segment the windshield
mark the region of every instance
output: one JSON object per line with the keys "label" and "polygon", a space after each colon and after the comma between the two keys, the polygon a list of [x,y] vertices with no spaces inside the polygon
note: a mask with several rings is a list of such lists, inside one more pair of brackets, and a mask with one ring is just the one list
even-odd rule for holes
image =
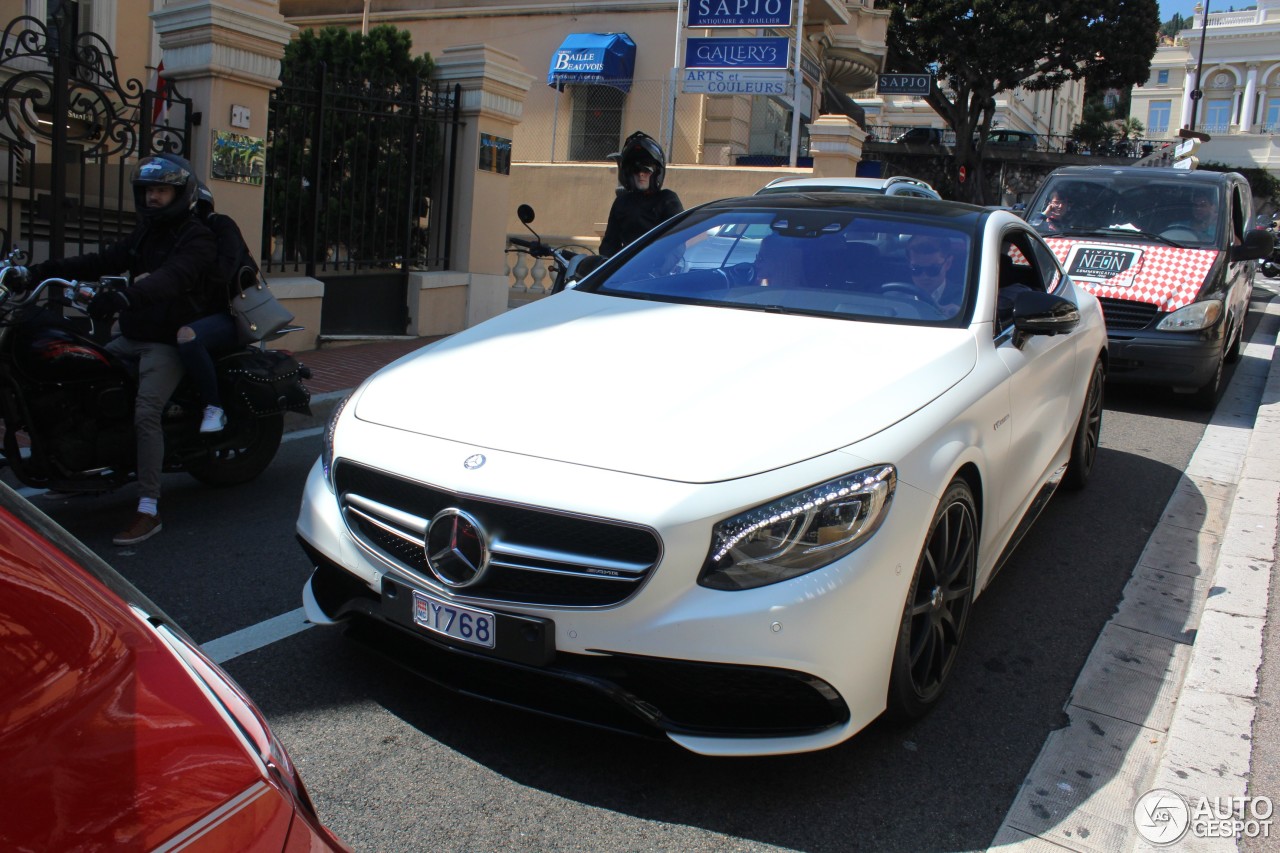
{"label": "windshield", "polygon": [[592,280],[587,288],[603,294],[797,314],[810,314],[862,320],[949,325],[959,318],[968,302],[972,236],[934,218],[898,212],[875,212],[838,208],[812,209],[724,209],[696,212],[637,252],[605,278]]}
{"label": "windshield", "polygon": [[1119,174],[1051,176],[1029,208],[1028,221],[1044,236],[1125,238],[1143,242],[1151,240],[1196,248],[1218,247],[1226,224],[1226,213],[1219,188],[1211,184],[1161,177],[1161,170],[1150,169],[1139,175]]}

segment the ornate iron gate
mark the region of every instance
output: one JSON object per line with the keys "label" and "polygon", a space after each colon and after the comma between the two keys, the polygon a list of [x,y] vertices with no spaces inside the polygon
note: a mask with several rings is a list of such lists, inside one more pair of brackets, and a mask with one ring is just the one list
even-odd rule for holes
{"label": "ornate iron gate", "polygon": [[271,95],[262,255],[264,270],[300,272],[325,282],[320,333],[326,335],[404,334],[409,323],[407,285],[409,271],[448,269],[450,250],[448,235],[453,205],[453,181],[447,165],[457,161],[458,91],[434,92],[423,79],[376,87],[364,80],[334,81],[322,64],[304,79],[288,79]]}
{"label": "ornate iron gate", "polygon": [[18,246],[34,261],[90,252],[132,231],[135,221],[129,174],[134,161],[155,152],[188,153],[192,120],[191,101],[178,95],[170,83],[163,95],[148,89],[137,79],[120,80],[110,46],[97,34],[73,32],[72,4],[61,4],[48,23],[27,15],[10,21],[0,41],[0,177],[4,184],[2,223],[4,253]]}

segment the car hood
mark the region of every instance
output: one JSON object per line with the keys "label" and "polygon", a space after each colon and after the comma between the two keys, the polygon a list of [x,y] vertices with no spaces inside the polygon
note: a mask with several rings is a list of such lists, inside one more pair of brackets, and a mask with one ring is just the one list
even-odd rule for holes
{"label": "car hood", "polygon": [[1076,283],[1098,297],[1155,304],[1161,312],[1172,312],[1195,301],[1220,253],[1217,249],[1183,248],[1157,244],[1095,237],[1081,238],[1060,238],[1046,236],[1046,241]]}
{"label": "car hood", "polygon": [[682,482],[717,482],[767,471],[841,448],[882,430],[928,404],[971,372],[977,355],[969,331],[774,314],[756,311],[652,302],[569,291],[507,313],[392,364],[371,379],[354,405],[359,420],[475,446]]}

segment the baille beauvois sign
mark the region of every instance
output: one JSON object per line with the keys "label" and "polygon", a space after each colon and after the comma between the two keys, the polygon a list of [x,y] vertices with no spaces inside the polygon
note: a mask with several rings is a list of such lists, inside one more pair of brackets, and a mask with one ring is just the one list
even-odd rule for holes
{"label": "baille beauvois sign", "polygon": [[791,26],[793,0],[689,0],[688,26],[692,28],[703,27],[761,27],[778,28]]}

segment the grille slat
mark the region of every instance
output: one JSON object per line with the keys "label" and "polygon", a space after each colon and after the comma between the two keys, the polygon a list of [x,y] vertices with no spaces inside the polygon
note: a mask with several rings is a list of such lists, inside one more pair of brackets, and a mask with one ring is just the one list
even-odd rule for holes
{"label": "grille slat", "polygon": [[1118,330],[1131,331],[1146,328],[1153,320],[1159,312],[1159,306],[1119,299],[1099,297],[1099,302],[1103,309],[1105,323],[1108,330]]}
{"label": "grille slat", "polygon": [[661,543],[651,530],[613,521],[558,514],[540,508],[514,505],[465,496],[382,472],[342,459],[335,466],[335,480],[349,531],[367,546],[431,586],[440,587],[426,563],[422,537],[427,523],[441,509],[453,507],[473,514],[493,537],[493,559],[483,582],[465,589],[466,597],[497,602],[563,606],[605,606],[620,603],[638,589],[661,557]]}

